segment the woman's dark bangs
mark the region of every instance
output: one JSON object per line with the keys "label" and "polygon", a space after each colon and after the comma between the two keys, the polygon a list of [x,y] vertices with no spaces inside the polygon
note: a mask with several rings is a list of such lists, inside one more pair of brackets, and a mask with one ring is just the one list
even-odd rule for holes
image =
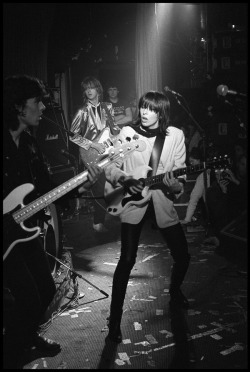
{"label": "woman's dark bangs", "polygon": [[156,100],[149,99],[145,97],[143,97],[143,102],[142,100],[141,108],[148,108],[152,111],[158,112],[159,110],[159,108],[155,101]]}

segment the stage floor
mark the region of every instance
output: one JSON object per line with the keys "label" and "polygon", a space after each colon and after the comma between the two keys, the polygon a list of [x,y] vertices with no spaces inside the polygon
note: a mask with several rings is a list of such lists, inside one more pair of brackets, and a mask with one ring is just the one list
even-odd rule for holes
{"label": "stage floor", "polygon": [[[168,247],[164,243],[158,230],[154,229],[150,221],[146,222],[143,229],[136,263],[131,274],[124,305],[124,312],[121,326],[123,339],[120,345],[105,341],[107,334],[106,319],[109,314],[113,274],[119,258],[120,248],[120,223],[117,217],[107,216],[106,223],[108,233],[98,234],[92,230],[92,213],[83,210],[63,222],[64,250],[71,253],[73,269],[84,278],[77,278],[79,293],[84,295],[74,308],[67,309],[54,318],[44,335],[62,344],[62,351],[54,357],[33,358],[23,369],[206,369],[247,369],[247,251],[247,247],[242,246],[237,239],[232,239],[228,250],[219,254],[213,245],[204,244],[205,232],[196,230],[192,232],[185,231],[189,244],[191,259],[190,265],[182,287],[183,291],[190,303],[190,309],[172,314],[168,307],[170,272],[172,261]],[[197,220],[196,225],[201,226]],[[108,297],[101,292],[107,293]]]}

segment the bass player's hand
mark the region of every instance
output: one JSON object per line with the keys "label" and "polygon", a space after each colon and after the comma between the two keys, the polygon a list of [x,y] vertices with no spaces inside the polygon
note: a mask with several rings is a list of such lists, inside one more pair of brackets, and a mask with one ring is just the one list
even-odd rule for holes
{"label": "bass player's hand", "polygon": [[79,189],[78,187],[78,192],[82,193],[83,192],[88,190],[96,183],[100,176],[103,171],[103,169],[96,165],[89,165],[88,168],[88,179]]}

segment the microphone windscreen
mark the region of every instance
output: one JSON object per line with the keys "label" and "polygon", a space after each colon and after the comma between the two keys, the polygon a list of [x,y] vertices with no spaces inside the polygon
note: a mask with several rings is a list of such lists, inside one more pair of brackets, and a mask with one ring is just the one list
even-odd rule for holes
{"label": "microphone windscreen", "polygon": [[217,93],[220,95],[224,96],[226,95],[228,91],[228,87],[225,85],[219,85],[217,88]]}

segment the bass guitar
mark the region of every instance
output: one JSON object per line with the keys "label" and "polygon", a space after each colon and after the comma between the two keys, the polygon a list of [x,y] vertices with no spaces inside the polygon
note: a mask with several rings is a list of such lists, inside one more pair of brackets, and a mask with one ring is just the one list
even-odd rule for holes
{"label": "bass guitar", "polygon": [[[88,171],[86,170],[72,178],[25,206],[23,203],[24,198],[35,188],[31,183],[24,184],[14,189],[3,201],[3,221],[4,243],[3,248],[4,252],[3,257],[4,261],[15,245],[21,242],[29,241],[37,237],[41,233],[41,228],[37,226],[31,227],[24,226],[25,221],[38,212],[46,207],[50,204],[78,186],[87,181]],[[97,165],[102,168],[105,168],[119,159],[124,160],[134,151],[144,151],[146,147],[145,143],[142,141],[137,140],[137,141],[126,142],[126,143],[114,149],[108,153],[108,157],[100,161]]]}
{"label": "bass guitar", "polygon": [[[141,180],[144,186],[142,193],[138,193],[133,195],[128,194],[128,193],[124,195],[124,190],[122,186],[115,188],[110,188],[106,190],[105,199],[107,206],[107,212],[114,216],[118,216],[127,208],[132,205],[144,206],[150,199],[152,194],[149,188],[154,185],[162,183],[165,173],[145,178],[148,172],[152,168],[147,165],[136,168],[130,175],[134,178]],[[214,168],[223,170],[230,165],[230,159],[225,156],[222,158],[216,159],[210,162],[195,165],[177,169],[173,171],[174,178],[178,178],[182,175],[187,175],[199,172],[208,169]]]}

